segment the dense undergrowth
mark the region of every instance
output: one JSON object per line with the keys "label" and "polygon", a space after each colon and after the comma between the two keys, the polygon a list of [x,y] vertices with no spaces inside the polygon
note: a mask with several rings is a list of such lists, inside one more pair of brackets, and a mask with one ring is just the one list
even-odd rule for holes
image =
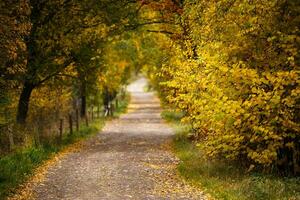
{"label": "dense undergrowth", "polygon": [[[158,61],[145,68],[149,78],[168,103],[185,113],[183,120],[192,125],[194,136],[200,141],[198,146],[202,149],[204,153],[212,158],[222,158],[230,160],[238,160],[241,164],[263,171],[276,172],[282,175],[300,174],[300,165],[299,104],[300,100],[299,63],[300,59],[299,52],[300,44],[299,23],[300,3],[294,0],[250,1],[234,1],[230,0],[210,1],[202,1],[186,0],[173,16],[173,20],[178,23],[177,29],[173,29],[167,37],[157,37],[156,45],[161,47],[160,56],[155,55]],[[163,26],[164,30],[170,30],[167,25]]]}
{"label": "dense undergrowth", "polygon": [[192,128],[188,125],[184,125],[179,121],[183,117],[182,113],[171,110],[165,110],[162,114],[163,118],[170,122],[176,131],[176,135],[173,142],[173,149],[175,153],[181,161],[178,168],[180,175],[193,184],[200,187],[209,193],[213,197],[217,199],[234,200],[280,200],[284,199],[295,200],[300,198],[300,191],[299,187],[300,183],[300,178],[283,177],[273,174],[266,174],[259,172],[249,172],[238,163],[230,162],[224,160],[208,159],[202,151],[188,138]]}

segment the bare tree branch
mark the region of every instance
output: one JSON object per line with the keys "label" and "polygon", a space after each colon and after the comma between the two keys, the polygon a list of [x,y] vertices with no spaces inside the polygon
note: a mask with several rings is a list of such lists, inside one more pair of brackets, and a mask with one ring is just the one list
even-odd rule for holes
{"label": "bare tree branch", "polygon": [[147,30],[147,32],[157,33],[166,34],[170,34],[171,35],[175,33],[169,31],[163,30]]}

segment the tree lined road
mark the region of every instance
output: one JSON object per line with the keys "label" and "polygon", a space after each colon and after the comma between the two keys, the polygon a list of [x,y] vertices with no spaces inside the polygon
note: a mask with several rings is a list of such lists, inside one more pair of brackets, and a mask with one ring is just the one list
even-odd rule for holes
{"label": "tree lined road", "polygon": [[144,92],[144,88],[147,83],[146,79],[141,78],[129,85],[128,90],[131,94],[131,100],[128,113],[123,115],[118,119],[108,122],[101,133],[87,141],[81,151],[72,153],[57,163],[54,167],[50,168],[44,181],[34,188],[36,198],[45,200],[52,199],[85,199],[94,200],[105,199],[109,200],[122,199],[206,199],[203,193],[183,182],[176,174],[176,165],[178,161],[168,148],[171,139],[174,134],[173,130],[166,124],[165,124],[160,116],[161,109],[159,100],[152,92]]}

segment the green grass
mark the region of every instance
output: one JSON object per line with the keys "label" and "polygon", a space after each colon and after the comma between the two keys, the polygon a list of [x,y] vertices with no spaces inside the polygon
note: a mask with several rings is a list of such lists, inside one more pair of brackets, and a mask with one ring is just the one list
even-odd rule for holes
{"label": "green grass", "polygon": [[[82,123],[79,131],[77,133],[76,131],[71,135],[65,133],[61,144],[57,144],[57,142],[53,141],[46,144],[21,149],[11,154],[5,156],[0,159],[0,199],[4,199],[10,194],[14,192],[16,188],[30,177],[36,168],[46,160],[66,147],[71,144],[89,137],[96,134],[101,130],[105,123],[105,118],[96,119],[87,127]],[[117,117],[122,113],[126,111],[129,100],[128,94],[125,99],[119,102],[119,107],[115,111],[113,118]]]}
{"label": "green grass", "polygon": [[290,178],[273,175],[269,175],[261,173],[247,173],[245,169],[241,168],[238,164],[217,160],[210,160],[206,159],[202,152],[198,149],[194,143],[187,139],[190,128],[181,124],[179,121],[183,113],[177,113],[166,109],[162,114],[163,117],[173,125],[176,132],[176,137],[174,138],[173,147],[175,153],[181,161],[177,168],[182,177],[191,183],[202,188],[214,198],[216,199],[235,200],[287,200],[300,200],[300,178]]}
{"label": "green grass", "polygon": [[27,179],[31,175],[35,168],[39,166],[44,161],[48,159],[53,155],[69,145],[97,133],[103,127],[104,123],[104,119],[98,119],[91,123],[89,127],[82,126],[78,132],[75,131],[72,135],[65,135],[60,145],[55,142],[45,144],[37,146],[28,147],[28,148],[21,149],[14,153],[1,158],[0,163],[0,199],[3,199],[15,190],[16,187]]}
{"label": "green grass", "polygon": [[53,151],[46,149],[43,147],[32,147],[25,150],[17,152],[11,155],[6,156],[0,160],[0,199],[4,199],[9,193],[11,193],[18,184],[22,183],[35,167],[39,165],[42,161],[47,159]]}

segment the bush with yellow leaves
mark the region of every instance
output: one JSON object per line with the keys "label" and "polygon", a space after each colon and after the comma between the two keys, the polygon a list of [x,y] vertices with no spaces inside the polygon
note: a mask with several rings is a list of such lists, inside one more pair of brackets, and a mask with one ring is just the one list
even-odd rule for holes
{"label": "bush with yellow leaves", "polygon": [[157,74],[156,78],[160,83],[159,88],[168,101],[186,113],[183,121],[190,122],[199,139],[199,146],[210,156],[244,160],[249,163],[270,168],[274,165],[284,167],[288,171],[299,173],[300,151],[299,115],[300,107],[299,65],[300,33],[298,26],[299,21],[300,5],[299,1],[234,1],[230,0],[212,1],[196,1],[188,0],[184,6],[184,12],[181,17],[184,27],[188,27],[182,41],[171,39],[165,41],[173,43],[172,55],[167,63],[154,70]]}

